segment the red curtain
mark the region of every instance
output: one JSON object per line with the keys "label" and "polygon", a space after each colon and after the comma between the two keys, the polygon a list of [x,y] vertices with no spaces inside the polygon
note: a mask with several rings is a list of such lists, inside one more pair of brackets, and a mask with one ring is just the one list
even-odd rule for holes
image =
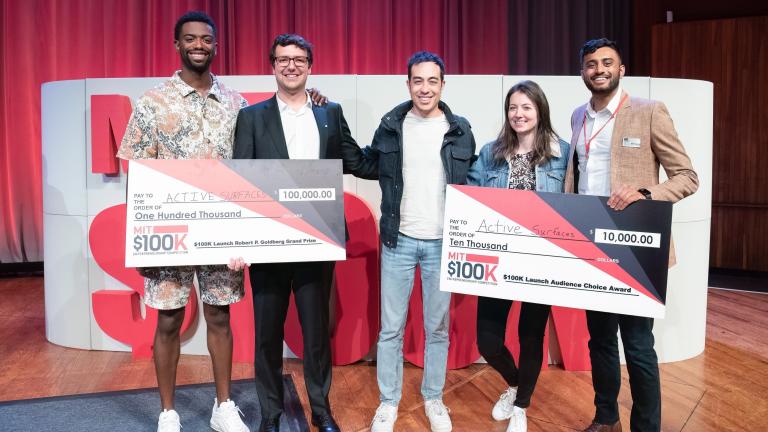
{"label": "red curtain", "polygon": [[210,14],[219,27],[219,53],[211,70],[220,75],[269,74],[268,51],[272,40],[278,33],[293,32],[301,34],[315,45],[314,74],[405,74],[407,57],[416,50],[427,49],[442,55],[450,74],[508,74],[508,1],[502,0],[178,0],[2,0],[0,23],[2,30],[0,87],[0,262],[42,261],[42,190],[40,108],[40,87],[43,82],[87,78],[170,76],[180,63],[172,44],[175,20],[187,10],[201,10]]}

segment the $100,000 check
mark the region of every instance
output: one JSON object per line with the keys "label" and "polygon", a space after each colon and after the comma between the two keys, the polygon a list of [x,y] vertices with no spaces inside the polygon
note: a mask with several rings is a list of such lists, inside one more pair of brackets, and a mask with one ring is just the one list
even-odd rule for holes
{"label": "$100,000 check", "polygon": [[341,160],[159,160],[131,160],[129,167],[127,202],[126,245],[126,267],[136,267],[223,264],[233,257],[241,256],[249,263],[341,260],[346,259],[343,208],[342,169]]}
{"label": "$100,000 check", "polygon": [[447,189],[441,272],[441,289],[445,291],[568,307],[659,318],[664,317],[671,227],[672,203],[647,200],[637,201],[622,211],[614,211],[607,206],[605,197],[449,185]]}

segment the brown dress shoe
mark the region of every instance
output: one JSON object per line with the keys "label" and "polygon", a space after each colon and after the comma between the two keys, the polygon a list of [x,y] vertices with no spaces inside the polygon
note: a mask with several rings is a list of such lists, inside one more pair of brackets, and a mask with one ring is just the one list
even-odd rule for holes
{"label": "brown dress shoe", "polygon": [[594,422],[587,428],[582,432],[622,432],[622,427],[620,421],[618,421],[611,425],[607,425]]}

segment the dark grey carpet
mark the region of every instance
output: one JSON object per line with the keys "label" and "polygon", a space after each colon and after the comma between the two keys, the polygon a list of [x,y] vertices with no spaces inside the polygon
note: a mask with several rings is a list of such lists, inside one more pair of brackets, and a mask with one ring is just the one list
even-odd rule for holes
{"label": "dark grey carpet", "polygon": [[[11,432],[44,431],[97,431],[120,432],[155,431],[160,408],[159,395],[156,388],[147,389],[34,399],[0,403],[0,431]],[[182,432],[212,431],[208,425],[215,395],[214,384],[206,384],[179,386],[176,391],[176,409],[181,418]],[[231,396],[245,415],[245,422],[253,432],[259,431],[260,411],[253,380],[241,380],[232,382]],[[304,432],[309,430],[296,389],[289,375],[283,376],[285,392],[285,411],[281,419],[280,431]]]}

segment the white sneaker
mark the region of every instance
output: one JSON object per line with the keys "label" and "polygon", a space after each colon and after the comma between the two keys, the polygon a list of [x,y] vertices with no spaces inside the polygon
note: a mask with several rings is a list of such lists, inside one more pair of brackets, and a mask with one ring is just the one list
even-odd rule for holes
{"label": "white sneaker", "polygon": [[212,414],[210,422],[210,427],[218,432],[250,432],[248,427],[245,425],[240,416],[243,414],[233,401],[228,400],[219,404],[216,398],[213,405]]}
{"label": "white sneaker", "polygon": [[371,432],[392,432],[398,413],[398,407],[384,403],[381,403],[377,409],[375,414],[371,423]]}
{"label": "white sneaker", "polygon": [[180,419],[178,413],[174,410],[163,410],[159,416],[157,432],[180,432],[181,427],[180,423]]}
{"label": "white sneaker", "polygon": [[448,432],[452,430],[452,423],[449,414],[449,410],[439,398],[434,400],[425,401],[425,412],[430,422],[431,430],[433,432]]}
{"label": "white sneaker", "polygon": [[527,432],[527,424],[526,409],[514,406],[506,432]]}
{"label": "white sneaker", "polygon": [[508,419],[512,416],[515,398],[516,400],[517,387],[510,387],[502,393],[499,399],[495,404],[492,411],[492,416],[496,421],[500,421]]}

